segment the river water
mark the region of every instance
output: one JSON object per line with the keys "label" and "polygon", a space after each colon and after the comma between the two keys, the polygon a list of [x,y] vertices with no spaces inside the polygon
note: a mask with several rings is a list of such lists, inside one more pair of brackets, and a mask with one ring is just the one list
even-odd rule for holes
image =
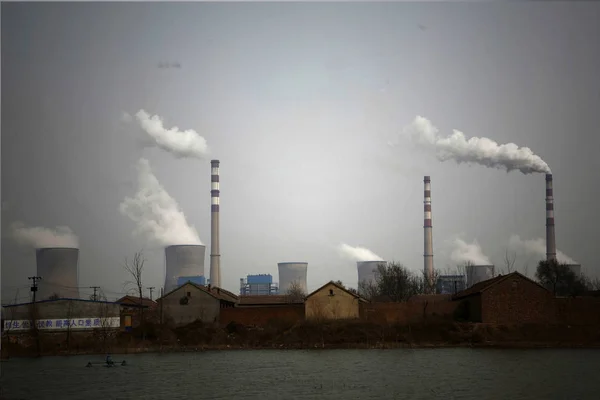
{"label": "river water", "polygon": [[103,362],[103,356],[52,357],[36,359],[13,359],[1,363],[1,399],[102,400],[131,399],[156,400],[195,399],[424,399],[500,399],[521,400],[530,399],[557,400],[600,399],[600,350],[511,350],[454,348],[450,349],[346,350],[259,350],[161,354],[113,355],[114,361],[127,360],[128,366],[109,368],[96,365],[90,368],[85,367],[88,361]]}

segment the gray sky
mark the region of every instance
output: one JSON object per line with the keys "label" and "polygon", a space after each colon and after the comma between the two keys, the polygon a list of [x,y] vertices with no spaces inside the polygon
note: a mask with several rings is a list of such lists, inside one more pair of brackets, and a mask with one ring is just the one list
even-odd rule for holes
{"label": "gray sky", "polygon": [[[141,149],[132,128],[119,121],[123,112],[134,113],[141,109],[165,117],[165,125],[195,130],[205,137],[214,157],[221,160],[221,258],[223,287],[238,292],[239,279],[249,273],[277,273],[277,261],[307,261],[309,291],[334,278],[356,286],[356,263],[341,258],[334,247],[341,242],[364,246],[385,259],[401,261],[414,271],[423,269],[423,175],[431,175],[435,266],[443,269],[450,265],[448,240],[460,233],[468,243],[476,238],[491,261],[500,265],[511,234],[527,239],[545,238],[544,176],[440,162],[432,155],[386,144],[418,114],[430,119],[445,135],[458,128],[468,136],[481,136],[529,147],[549,164],[554,174],[557,248],[581,263],[589,275],[600,275],[594,268],[599,213],[594,207],[600,192],[597,130],[600,123],[600,5],[593,3],[528,3],[502,4],[314,3],[48,4],[2,3],[2,299],[6,301],[28,285],[27,277],[35,272],[35,254],[31,248],[16,245],[8,234],[11,222],[50,227],[66,224],[80,237],[80,287],[99,285],[113,298],[122,292],[123,259],[145,246],[148,261],[146,286],[163,286],[164,252],[131,235],[136,225],[119,213],[119,203],[135,191],[137,159],[146,157],[166,190],[175,198],[205,245],[210,243],[210,160],[176,159],[157,149]],[[158,69],[157,64],[178,61],[182,69]]]}

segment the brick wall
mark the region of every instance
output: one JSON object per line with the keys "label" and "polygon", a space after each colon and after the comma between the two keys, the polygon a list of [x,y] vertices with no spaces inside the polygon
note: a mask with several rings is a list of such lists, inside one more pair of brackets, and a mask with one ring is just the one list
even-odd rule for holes
{"label": "brick wall", "polygon": [[427,322],[431,322],[452,320],[456,309],[460,303],[446,300],[440,301],[407,302],[395,303],[367,303],[361,305],[361,318],[374,322],[385,323],[410,324]]}
{"label": "brick wall", "polygon": [[245,325],[250,325],[263,326],[267,324],[272,320],[293,323],[304,320],[305,313],[303,304],[297,305],[276,305],[256,307],[245,307],[225,308],[220,310],[220,322],[223,327],[231,322],[235,322]]}
{"label": "brick wall", "polygon": [[554,299],[556,312],[556,322],[559,323],[571,325],[583,325],[600,324],[600,298],[584,297],[579,298],[558,298]]}
{"label": "brick wall", "polygon": [[552,323],[555,319],[555,310],[554,299],[551,293],[530,280],[520,277],[515,277],[503,281],[489,288],[481,293],[481,318],[483,323],[504,324],[543,323]]}

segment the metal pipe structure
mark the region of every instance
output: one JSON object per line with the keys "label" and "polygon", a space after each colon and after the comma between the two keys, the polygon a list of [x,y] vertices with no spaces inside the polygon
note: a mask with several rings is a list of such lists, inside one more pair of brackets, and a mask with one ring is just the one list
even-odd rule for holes
{"label": "metal pipe structure", "polygon": [[38,284],[38,300],[45,300],[52,296],[56,296],[60,298],[79,298],[78,277],[78,263],[79,249],[75,248],[40,248],[36,250],[37,275],[42,278]]}
{"label": "metal pipe structure", "polygon": [[211,160],[211,243],[210,266],[210,283],[212,287],[221,287],[220,255],[219,234],[219,220],[220,204],[219,173],[220,160]]}
{"label": "metal pipe structure", "polygon": [[546,174],[546,255],[548,261],[552,260],[556,261],[556,254],[555,231],[554,210],[553,187],[553,178],[552,174]]}
{"label": "metal pipe structure", "polygon": [[433,284],[434,267],[433,260],[433,247],[432,224],[431,199],[431,183],[430,176],[425,176],[424,179],[424,277],[428,280],[430,289]]}

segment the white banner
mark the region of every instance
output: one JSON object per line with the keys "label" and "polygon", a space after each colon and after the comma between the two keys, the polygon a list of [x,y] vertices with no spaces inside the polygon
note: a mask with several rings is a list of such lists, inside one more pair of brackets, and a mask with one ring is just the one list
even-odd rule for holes
{"label": "white banner", "polygon": [[[65,331],[69,329],[74,330],[84,330],[104,328],[120,328],[120,317],[99,318],[95,317],[84,317],[86,318],[64,319],[39,319],[35,321],[38,330],[44,330]],[[28,320],[5,320],[3,327],[4,331],[25,331],[31,328],[32,321]]]}

